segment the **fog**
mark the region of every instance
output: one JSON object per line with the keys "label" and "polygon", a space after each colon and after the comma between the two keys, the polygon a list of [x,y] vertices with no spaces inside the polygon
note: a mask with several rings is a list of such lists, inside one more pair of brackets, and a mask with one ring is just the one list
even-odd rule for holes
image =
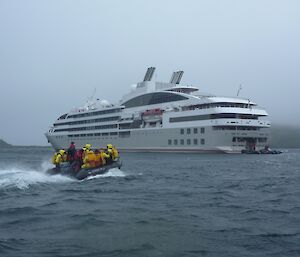
{"label": "fog", "polygon": [[115,103],[130,90],[130,86],[142,80],[147,67],[152,66],[157,67],[156,76],[157,81],[169,81],[172,72],[181,69],[185,72],[181,83],[198,86],[202,92],[218,95],[235,96],[241,83],[240,96],[248,98],[266,108],[273,123],[296,126],[300,125],[298,110],[300,78],[299,72],[300,62],[300,2],[295,0],[279,1],[274,0],[224,1],[157,1],[120,1],[30,1],[0,0],[0,84],[1,90],[0,113],[1,120],[0,137],[10,143],[20,145],[47,145],[44,133],[57,117],[76,106],[83,106],[96,87],[96,97]]}

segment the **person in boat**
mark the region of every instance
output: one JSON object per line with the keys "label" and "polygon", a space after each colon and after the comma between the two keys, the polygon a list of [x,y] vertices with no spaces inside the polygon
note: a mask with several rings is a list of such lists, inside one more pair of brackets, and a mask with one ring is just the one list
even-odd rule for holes
{"label": "person in boat", "polygon": [[89,144],[87,144],[82,148],[83,152],[82,157],[82,161],[84,161],[85,157],[91,148],[91,145]]}
{"label": "person in boat", "polygon": [[115,161],[118,157],[119,159],[119,154],[117,148],[111,144],[108,144],[107,147],[107,149],[111,149],[112,155],[112,160]]}
{"label": "person in boat", "polygon": [[74,157],[76,153],[75,143],[73,142],[72,141],[67,151],[68,160],[71,165],[74,160]]}
{"label": "person in boat", "polygon": [[56,158],[59,153],[60,152],[55,152],[53,156],[52,157],[52,164],[54,164],[55,166],[56,162]]}
{"label": "person in boat", "polygon": [[102,164],[102,166],[106,165],[106,159],[110,157],[109,156],[108,153],[107,155],[104,149],[100,149],[100,153]]}
{"label": "person in boat", "polygon": [[83,164],[81,167],[85,169],[95,168],[95,154],[91,148],[91,146],[90,144],[86,144],[84,153]]}
{"label": "person in boat", "polygon": [[83,155],[84,150],[82,149],[80,149],[75,152],[74,159],[71,165],[71,169],[76,173],[80,170],[83,163],[82,157]]}
{"label": "person in boat", "polygon": [[104,155],[106,162],[107,165],[111,164],[113,161],[113,153],[112,146],[111,144],[107,144],[107,148],[105,152],[104,151]]}
{"label": "person in boat", "polygon": [[60,168],[60,164],[63,162],[65,162],[67,158],[65,150],[61,149],[63,150],[60,150],[56,153],[54,155],[52,160],[53,164],[57,167],[55,168],[58,169]]}
{"label": "person in boat", "polygon": [[119,153],[116,147],[114,146],[112,146],[113,158],[114,161],[119,158]]}

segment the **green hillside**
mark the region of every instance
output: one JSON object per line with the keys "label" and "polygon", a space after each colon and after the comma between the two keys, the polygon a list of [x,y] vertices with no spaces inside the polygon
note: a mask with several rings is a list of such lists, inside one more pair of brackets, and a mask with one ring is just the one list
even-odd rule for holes
{"label": "green hillside", "polygon": [[5,140],[0,139],[0,148],[10,147],[13,146],[9,144],[4,141]]}

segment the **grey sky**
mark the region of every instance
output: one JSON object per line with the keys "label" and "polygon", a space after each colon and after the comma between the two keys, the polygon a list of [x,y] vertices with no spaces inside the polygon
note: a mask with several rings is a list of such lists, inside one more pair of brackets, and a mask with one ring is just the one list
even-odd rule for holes
{"label": "grey sky", "polygon": [[298,115],[300,91],[300,1],[285,0],[213,1],[173,1],[152,0],[120,1],[109,0],[105,1],[30,1],[0,0],[0,84],[1,90],[0,113],[1,118],[0,137],[13,144],[47,145],[44,133],[57,117],[75,106],[82,106],[96,87],[98,98],[116,102],[129,91],[130,85],[142,80],[147,66],[157,66],[157,80],[162,81],[169,80],[172,71],[180,69],[185,71],[182,83],[197,85],[201,91],[221,95],[236,95],[239,85],[243,87],[240,96],[246,97],[267,108],[272,122],[285,124],[300,125],[300,120]]}

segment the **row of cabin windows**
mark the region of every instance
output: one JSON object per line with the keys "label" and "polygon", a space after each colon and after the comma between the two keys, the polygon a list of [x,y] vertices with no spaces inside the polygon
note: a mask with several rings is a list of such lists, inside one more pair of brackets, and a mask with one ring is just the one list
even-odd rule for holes
{"label": "row of cabin windows", "polygon": [[[253,138],[241,137],[233,137],[232,142],[246,142],[250,140],[253,140]],[[267,138],[265,137],[261,138],[255,138],[254,140],[260,143],[265,143],[267,142]]]}
{"label": "row of cabin windows", "polygon": [[89,113],[76,114],[70,115],[66,117],[67,119],[70,118],[78,118],[92,116],[101,115],[105,114],[121,112],[121,108],[115,108],[117,109],[104,110],[100,111],[88,112]]}
{"label": "row of cabin windows", "polygon": [[91,136],[89,137],[97,136],[95,137],[104,136],[114,136],[118,135],[118,132],[112,132],[108,133],[96,133],[80,134],[68,135],[68,137],[88,137]]}
{"label": "row of cabin windows", "polygon": [[94,130],[101,129],[99,130],[104,129],[111,129],[116,128],[119,126],[116,124],[113,124],[109,125],[103,125],[99,126],[83,127],[71,128],[61,129],[55,129],[54,132],[64,132],[79,131]]}
{"label": "row of cabin windows", "polygon": [[259,127],[249,126],[215,126],[214,125],[213,130],[248,130],[259,131],[260,129]]}
{"label": "row of cabin windows", "polygon": [[100,137],[111,136],[118,136],[119,134],[119,137],[129,137],[130,135],[130,131],[126,131],[124,132],[117,132],[101,133],[96,133],[80,134],[69,135],[67,136],[71,138],[76,137],[98,137],[102,136]]}
{"label": "row of cabin windows", "polygon": [[206,144],[205,143],[205,139],[203,139],[203,138],[199,140],[196,138],[192,139],[172,139],[174,140],[170,139],[168,141],[168,145],[176,145],[180,144],[181,145],[189,145],[193,144],[194,145],[198,145],[200,143],[202,145]]}
{"label": "row of cabin windows", "polygon": [[175,117],[169,118],[169,122],[171,123],[178,122],[182,122],[193,121],[202,120],[221,119],[250,119],[257,120],[258,118],[258,116],[249,114],[245,114],[227,113],[220,113],[218,114],[197,115],[189,116]]}
{"label": "row of cabin windows", "polygon": [[79,121],[71,122],[66,122],[62,123],[54,124],[54,126],[73,125],[77,125],[90,123],[105,122],[113,121],[121,119],[120,118],[120,116],[116,116],[114,117],[108,117],[95,119]]}
{"label": "row of cabin windows", "polygon": [[218,103],[216,103],[200,104],[188,106],[181,108],[185,111],[186,110],[206,109],[211,108],[225,107],[230,108],[250,108],[254,105],[252,104],[238,103],[220,102]]}
{"label": "row of cabin windows", "polygon": [[[192,128],[187,128],[185,132],[185,129],[181,128],[183,129],[180,129],[180,134],[182,134],[182,135],[186,133],[187,134],[191,134],[192,131],[194,134],[198,134],[199,130],[199,128],[195,128],[191,129]],[[200,128],[200,133],[203,134],[205,133],[205,128],[203,127]]]}

